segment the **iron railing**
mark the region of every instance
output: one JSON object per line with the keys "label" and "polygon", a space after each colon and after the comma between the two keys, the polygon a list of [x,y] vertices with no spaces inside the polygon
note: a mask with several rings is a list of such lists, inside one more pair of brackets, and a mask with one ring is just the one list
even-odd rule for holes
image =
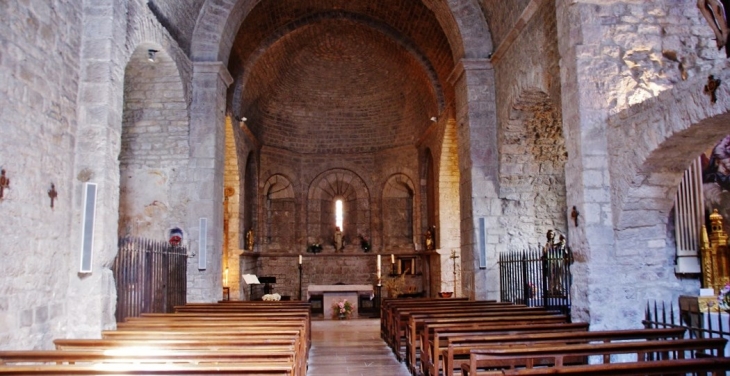
{"label": "iron railing", "polygon": [[[730,315],[723,313],[707,311],[708,312],[701,312],[696,304],[689,307],[675,311],[673,304],[669,304],[668,310],[664,302],[662,302],[660,307],[656,300],[653,304],[647,303],[644,320],[642,320],[642,325],[646,328],[685,328],[685,338],[721,338],[730,339]],[[714,356],[730,356],[730,344],[726,346],[724,354],[708,354]],[[695,353],[689,357],[695,357]]]}
{"label": "iron railing", "polygon": [[173,312],[174,306],[186,304],[186,289],[187,251],[184,246],[171,246],[168,242],[129,237],[119,238],[118,253],[112,266],[117,292],[117,305],[115,314],[117,322],[121,322],[128,317],[136,317],[148,312],[165,313]]}
{"label": "iron railing", "polygon": [[506,252],[499,255],[500,275],[500,300],[537,307],[545,307],[552,310],[557,310],[569,316],[571,309],[571,298],[570,293],[572,278],[570,267],[572,263],[572,254],[564,242],[548,247],[538,247],[530,250]]}

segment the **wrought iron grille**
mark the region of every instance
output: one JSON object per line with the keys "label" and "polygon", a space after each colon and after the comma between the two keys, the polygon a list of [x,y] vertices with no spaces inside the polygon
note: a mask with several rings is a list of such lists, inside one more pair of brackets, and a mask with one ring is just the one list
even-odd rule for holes
{"label": "wrought iron grille", "polygon": [[[660,308],[655,300],[652,304],[647,302],[644,319],[642,323],[645,328],[685,328],[685,338],[721,338],[730,339],[730,316],[723,313],[715,312],[701,312],[696,303],[692,306],[679,309],[675,311],[673,304],[669,304],[668,310],[666,305],[663,301]],[[730,344],[726,345],[724,354],[708,354],[712,356],[730,356]],[[698,354],[692,353],[689,357],[696,358]]]}
{"label": "wrought iron grille", "polygon": [[570,268],[573,260],[571,250],[562,242],[551,246],[543,247],[541,246],[531,250],[506,252],[499,255],[500,275],[500,295],[501,301],[509,301],[514,303],[557,310],[569,316],[571,308],[571,298],[570,294],[572,279]]}
{"label": "wrought iron grille", "polygon": [[186,304],[186,287],[187,249],[182,246],[172,246],[168,242],[129,237],[119,238],[118,251],[112,269],[115,280],[117,292],[117,305],[115,314],[117,322],[122,322],[125,318],[138,316],[142,313],[154,312],[159,313],[173,312],[174,306]]}

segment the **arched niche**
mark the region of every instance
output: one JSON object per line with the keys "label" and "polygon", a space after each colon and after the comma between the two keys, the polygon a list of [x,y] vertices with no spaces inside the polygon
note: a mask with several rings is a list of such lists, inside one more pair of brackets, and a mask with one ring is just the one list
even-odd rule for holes
{"label": "arched niche", "polygon": [[[156,44],[142,43],[135,49],[125,69],[124,82],[124,98],[121,135],[121,149],[119,154],[120,190],[118,234],[122,236],[131,235],[159,240],[167,238],[168,230],[185,222],[183,215],[185,211],[175,190],[181,171],[186,165],[189,152],[188,139],[189,124],[186,112],[177,110],[187,104],[177,65],[163,48]],[[161,85],[168,88],[165,96],[159,96],[158,89]],[[155,51],[154,59],[149,56],[149,51]]]}
{"label": "arched niche", "polygon": [[263,226],[263,243],[261,249],[266,251],[287,250],[295,248],[295,238],[294,233],[296,215],[295,214],[296,206],[294,190],[289,179],[284,176],[279,174],[275,174],[268,178],[264,185],[262,192],[264,202],[263,203],[264,221]]}
{"label": "arched niche", "polygon": [[334,250],[333,242],[335,229],[335,203],[338,199],[342,199],[344,216],[342,233],[346,250],[359,246],[358,237],[363,236],[370,241],[370,193],[363,180],[358,175],[351,171],[342,169],[332,169],[322,173],[313,180],[308,191],[307,210],[307,244],[317,243],[322,244],[324,248]]}
{"label": "arched niche", "polygon": [[390,177],[386,182],[383,189],[381,207],[382,207],[383,239],[383,247],[389,250],[403,248],[413,249],[416,240],[415,221],[416,210],[415,195],[415,187],[411,179],[407,176],[403,174],[397,174]]}

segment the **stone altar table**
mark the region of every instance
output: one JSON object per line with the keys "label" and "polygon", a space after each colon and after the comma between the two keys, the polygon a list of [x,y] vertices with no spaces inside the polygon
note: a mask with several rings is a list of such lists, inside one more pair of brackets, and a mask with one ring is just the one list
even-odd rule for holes
{"label": "stone altar table", "polygon": [[331,319],[333,315],[332,305],[336,302],[345,299],[353,305],[353,310],[351,318],[358,318],[358,305],[359,301],[358,296],[363,295],[373,297],[373,287],[370,285],[309,285],[307,289],[307,301],[313,295],[317,295],[321,294],[323,298],[324,319]]}

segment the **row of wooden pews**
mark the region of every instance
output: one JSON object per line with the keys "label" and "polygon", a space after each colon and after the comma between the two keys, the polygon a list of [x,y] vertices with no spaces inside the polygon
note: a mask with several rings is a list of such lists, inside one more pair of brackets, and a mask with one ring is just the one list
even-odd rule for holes
{"label": "row of wooden pews", "polygon": [[102,331],[100,339],[54,339],[56,350],[16,351],[0,351],[0,375],[244,375],[273,375],[306,376],[308,352],[311,342],[310,303],[294,302],[260,302],[231,302],[190,304],[176,308],[176,314],[144,314],[140,317],[127,319],[124,323],[119,323],[116,330]]}
{"label": "row of wooden pews", "polygon": [[[456,371],[466,375],[541,375],[546,374],[627,375],[662,374],[646,364],[655,365],[657,370],[671,370],[670,364],[676,364],[677,369],[689,369],[725,375],[725,370],[730,370],[730,359],[724,357],[725,339],[684,339],[685,332],[683,328],[597,331],[589,331],[588,323],[571,323],[565,315],[540,308],[486,301],[470,301],[463,299],[410,299],[406,300],[388,299],[381,306],[381,335],[401,361],[405,361],[410,373],[415,374],[452,376]],[[616,359],[627,360],[634,362],[616,363]]]}

